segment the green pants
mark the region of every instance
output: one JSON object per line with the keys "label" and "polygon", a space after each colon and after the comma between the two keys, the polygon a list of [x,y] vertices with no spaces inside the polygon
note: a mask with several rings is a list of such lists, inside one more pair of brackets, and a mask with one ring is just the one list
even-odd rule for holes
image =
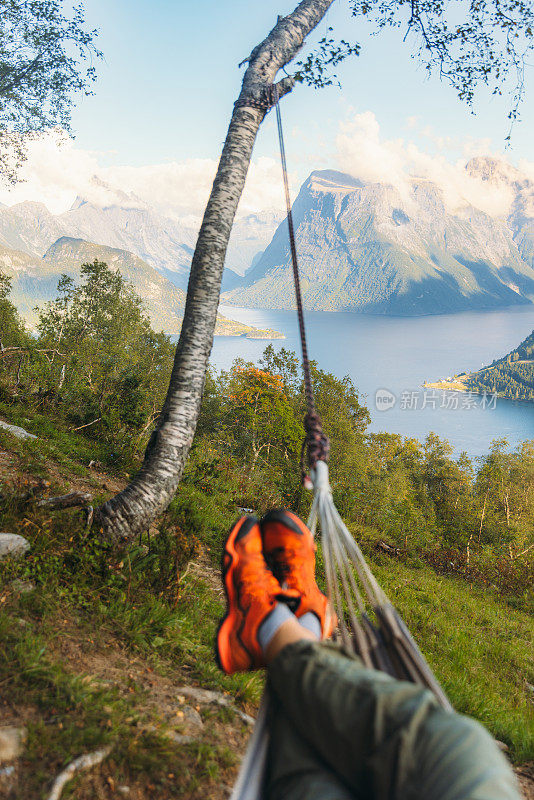
{"label": "green pants", "polygon": [[410,800],[521,800],[512,770],[487,731],[478,723],[468,718],[442,710],[432,693],[413,684],[394,680],[384,674],[364,668],[358,659],[347,655],[333,644],[300,642],[284,648],[270,666],[268,674],[271,699],[270,740],[265,792],[266,800]]}

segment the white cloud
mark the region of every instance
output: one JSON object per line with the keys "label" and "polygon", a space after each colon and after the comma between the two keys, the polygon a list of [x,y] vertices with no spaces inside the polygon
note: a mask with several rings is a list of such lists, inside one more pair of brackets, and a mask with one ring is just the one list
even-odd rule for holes
{"label": "white cloud", "polygon": [[[205,207],[216,171],[217,163],[210,159],[189,159],[183,162],[172,162],[140,167],[118,166],[99,171],[104,179],[114,186],[119,186],[125,191],[133,193],[147,203],[163,212],[182,219],[186,215],[199,220]],[[245,214],[276,210],[281,207],[283,200],[280,166],[274,158],[261,157],[251,162],[238,214]]]}
{"label": "white cloud", "polygon": [[12,187],[1,186],[0,191],[0,201],[8,205],[29,200],[43,202],[53,213],[59,213],[70,205],[81,187],[82,191],[93,194],[98,201],[103,200],[101,187],[95,186],[91,180],[98,168],[96,154],[74,148],[73,141],[57,132],[54,132],[30,143],[28,149],[28,158],[21,171],[22,182]]}
{"label": "white cloud", "polygon": [[[182,162],[172,162],[142,166],[100,166],[101,154],[81,149],[69,138],[54,133],[30,143],[28,157],[21,174],[23,181],[15,187],[0,187],[0,202],[10,205],[27,200],[43,202],[53,213],[61,213],[69,208],[78,194],[98,205],[108,205],[118,202],[122,205],[145,203],[193,227],[198,225],[208,198],[217,167],[216,161],[211,159],[188,159]],[[260,157],[251,163],[244,192],[239,209],[240,214],[277,210],[282,207],[283,195],[279,162],[272,158]],[[125,198],[123,192],[135,197]]]}
{"label": "white cloud", "polygon": [[[509,210],[514,194],[513,189],[504,182],[494,184],[468,174],[465,168],[466,160],[475,155],[492,155],[487,141],[466,140],[455,143],[450,138],[435,136],[431,128],[425,127],[420,133],[440,151],[455,144],[463,153],[463,157],[452,163],[441,153],[433,154],[423,151],[415,144],[402,138],[386,140],[381,137],[378,121],[372,112],[357,113],[353,111],[340,127],[336,140],[338,168],[365,182],[381,182],[391,184],[398,189],[406,203],[410,202],[412,182],[414,178],[427,179],[441,187],[445,203],[450,210],[459,211],[471,205],[493,216],[505,215]],[[502,154],[492,154],[504,164],[503,170],[514,170]],[[417,120],[411,119],[411,128],[415,126]],[[529,167],[534,174],[534,164]]]}
{"label": "white cloud", "polygon": [[[503,183],[495,185],[469,175],[464,165],[471,156],[490,153],[489,142],[470,139],[456,140],[437,134],[417,117],[408,117],[409,138],[384,139],[378,121],[371,111],[356,113],[352,108],[334,136],[337,155],[331,157],[329,143],[320,141],[326,131],[316,133],[295,155],[292,166],[303,178],[314,169],[331,167],[335,158],[339,169],[367,182],[385,182],[397,187],[406,203],[410,202],[413,177],[431,180],[442,188],[444,199],[449,209],[458,210],[472,205],[492,215],[501,215],[507,213],[512,197],[512,190]],[[56,132],[30,144],[28,159],[21,174],[25,181],[11,188],[0,188],[0,201],[9,205],[26,200],[41,201],[54,213],[66,211],[78,194],[99,205],[113,204],[130,205],[146,204],[178,220],[188,228],[198,228],[217,167],[216,160],[198,158],[141,166],[102,166],[101,162],[111,155],[81,149],[71,140]],[[272,157],[260,157],[252,160],[238,215],[270,211],[281,212],[284,206],[280,164],[276,154]],[[522,162],[519,166],[523,174],[534,177],[534,164]],[[300,183],[293,174],[291,182],[291,195],[296,197]],[[429,146],[424,151],[410,139],[417,137]],[[505,169],[513,169],[499,153]],[[453,163],[446,153],[457,152]]]}

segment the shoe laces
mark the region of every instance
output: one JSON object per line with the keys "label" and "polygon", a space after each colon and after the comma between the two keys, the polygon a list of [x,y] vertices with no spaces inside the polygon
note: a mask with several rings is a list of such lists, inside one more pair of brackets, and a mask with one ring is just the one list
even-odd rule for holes
{"label": "shoe laces", "polygon": [[[300,551],[296,549],[288,547],[276,548],[269,556],[268,563],[278,581],[282,584],[291,576],[304,579],[307,583],[312,574],[313,570],[311,564],[307,562],[307,557]],[[301,584],[302,580],[297,582]]]}

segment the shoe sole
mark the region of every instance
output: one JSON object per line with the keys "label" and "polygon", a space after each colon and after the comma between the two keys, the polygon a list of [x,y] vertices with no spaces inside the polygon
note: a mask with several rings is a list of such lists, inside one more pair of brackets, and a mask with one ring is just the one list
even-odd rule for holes
{"label": "shoe sole", "polygon": [[237,607],[237,594],[234,582],[235,568],[238,562],[238,555],[235,549],[235,543],[243,536],[247,534],[254,525],[259,523],[255,516],[246,516],[239,519],[232,527],[224,548],[221,559],[221,571],[226,597],[226,612],[219,623],[215,641],[215,656],[217,664],[222,671],[228,674],[232,673],[230,638],[231,631],[235,629],[238,620]]}
{"label": "shoe sole", "polygon": [[293,512],[283,509],[276,509],[268,512],[262,519],[260,525],[263,541],[263,525],[270,522],[273,523],[279,523],[287,527],[294,532],[300,535],[311,537],[311,533],[307,527],[297,515],[293,514]]}

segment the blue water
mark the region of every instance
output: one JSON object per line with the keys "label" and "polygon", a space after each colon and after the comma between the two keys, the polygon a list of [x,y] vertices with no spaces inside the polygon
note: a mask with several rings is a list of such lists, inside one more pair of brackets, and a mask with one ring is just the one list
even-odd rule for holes
{"label": "blue water", "polygon": [[[373,316],[346,313],[310,312],[306,315],[310,354],[321,368],[338,376],[350,376],[371,411],[371,430],[393,432],[422,440],[431,430],[449,440],[458,455],[463,449],[472,457],[484,454],[494,438],[507,438],[512,446],[534,437],[534,404],[487,398],[485,408],[480,396],[459,394],[452,398],[449,393],[425,391],[422,385],[425,380],[435,380],[464,371],[473,371],[505,354],[519,344],[534,329],[534,309],[520,309],[408,318]],[[271,341],[276,350],[284,346],[300,353],[296,317],[292,312],[238,308],[221,306],[221,312],[231,318],[262,328],[272,328],[284,333],[287,339]],[[269,342],[238,337],[216,337],[211,359],[217,368],[228,368],[237,357],[256,362]],[[375,399],[376,390],[386,390],[393,395],[394,405],[387,410],[376,410]],[[442,407],[447,401],[452,407]]]}

